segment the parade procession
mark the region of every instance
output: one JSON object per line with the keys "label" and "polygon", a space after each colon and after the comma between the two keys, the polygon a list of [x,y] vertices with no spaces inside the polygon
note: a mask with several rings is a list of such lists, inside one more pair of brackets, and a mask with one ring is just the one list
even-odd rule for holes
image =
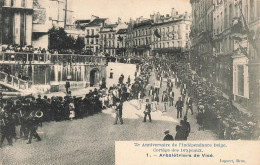
{"label": "parade procession", "polygon": [[[115,141],[182,141],[224,141],[255,141],[260,139],[260,56],[260,5],[259,0],[178,0],[171,2],[152,0],[142,3],[135,1],[100,2],[75,0],[0,0],[0,164],[87,164],[115,164]],[[107,9],[115,9],[115,13]]]}

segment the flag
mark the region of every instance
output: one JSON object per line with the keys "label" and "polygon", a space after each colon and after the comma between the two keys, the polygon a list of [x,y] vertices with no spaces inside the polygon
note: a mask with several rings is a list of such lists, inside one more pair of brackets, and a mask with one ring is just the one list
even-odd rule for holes
{"label": "flag", "polygon": [[249,57],[247,51],[247,47],[242,47],[239,43],[239,47],[242,54],[243,54],[248,58]]}
{"label": "flag", "polygon": [[160,34],[158,33],[158,29],[155,29],[154,34],[156,37],[161,38]]}
{"label": "flag", "polygon": [[240,10],[242,17],[244,25],[245,30],[248,38],[248,42],[252,45],[255,50],[258,50],[257,46],[254,39],[254,34],[250,32],[248,25],[243,14],[241,6],[239,5]]}
{"label": "flag", "polygon": [[123,37],[122,37],[119,35],[118,39],[121,43],[123,41]]}

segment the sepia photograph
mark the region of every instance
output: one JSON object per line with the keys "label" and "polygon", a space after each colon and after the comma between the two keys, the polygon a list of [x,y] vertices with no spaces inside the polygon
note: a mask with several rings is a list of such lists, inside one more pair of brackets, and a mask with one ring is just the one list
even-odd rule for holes
{"label": "sepia photograph", "polygon": [[[147,141],[147,143],[140,143],[141,147],[153,146],[149,141],[179,143],[174,147],[209,147],[205,144],[196,145],[208,141],[220,142],[243,141],[260,141],[260,0],[0,0],[0,165],[124,165],[128,164],[137,165],[134,160],[127,160],[116,163],[116,142],[127,141]],[[219,164],[232,163],[227,160],[219,159]],[[180,155],[187,151],[172,150]],[[169,151],[164,148],[153,152],[164,152]],[[212,147],[226,147],[224,143]],[[184,164],[195,165],[191,161]],[[132,144],[139,148],[139,143]],[[198,149],[190,152],[199,153]],[[247,164],[244,159],[239,162]],[[121,146],[122,151],[128,149]],[[214,157],[208,153],[207,157]]]}

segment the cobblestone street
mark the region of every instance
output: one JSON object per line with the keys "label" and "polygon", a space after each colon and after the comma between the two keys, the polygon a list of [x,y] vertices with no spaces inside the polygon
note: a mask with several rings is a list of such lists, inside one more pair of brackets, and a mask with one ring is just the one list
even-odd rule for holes
{"label": "cobblestone street", "polygon": [[[100,113],[86,118],[70,121],[43,123],[43,127],[38,128],[39,133],[42,138],[42,142],[33,141],[31,145],[27,145],[25,140],[18,139],[14,144],[14,146],[10,147],[5,146],[0,151],[0,164],[31,164],[69,164],[110,165],[114,164],[114,157],[115,141],[159,141],[163,139],[165,129],[169,129],[171,134],[175,137],[175,126],[179,123],[179,119],[176,118],[176,109],[172,107],[168,108],[167,112],[162,113],[162,104],[159,105],[159,111],[151,113],[152,118],[152,122],[143,123],[143,114],[142,110],[137,110],[138,104],[136,100],[132,100],[124,103],[123,110],[123,116],[124,124],[113,125],[115,117],[115,113],[111,108],[104,110]],[[203,131],[198,131],[198,126],[196,123],[196,109],[194,115],[188,114],[188,120],[191,125],[191,133],[187,140],[213,140],[217,138],[212,132],[207,130]],[[175,96],[175,101],[180,94],[178,89],[174,88]],[[155,77],[153,72],[150,80],[150,84],[153,84]],[[167,83],[163,81],[161,92],[165,89]]]}

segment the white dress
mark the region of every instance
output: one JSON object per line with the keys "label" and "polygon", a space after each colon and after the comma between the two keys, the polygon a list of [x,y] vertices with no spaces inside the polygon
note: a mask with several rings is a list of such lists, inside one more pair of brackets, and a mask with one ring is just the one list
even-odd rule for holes
{"label": "white dress", "polygon": [[71,119],[75,118],[75,110],[74,112],[75,108],[74,103],[70,103],[69,106],[70,113],[69,118]]}

